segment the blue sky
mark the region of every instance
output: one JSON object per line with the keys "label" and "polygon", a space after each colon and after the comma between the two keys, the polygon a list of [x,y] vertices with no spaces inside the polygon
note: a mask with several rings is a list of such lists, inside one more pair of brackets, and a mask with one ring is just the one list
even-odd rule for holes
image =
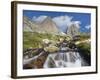
{"label": "blue sky", "polygon": [[75,23],[80,29],[81,32],[90,32],[91,26],[91,14],[89,13],[82,13],[68,12],[58,12],[44,11],[39,11],[27,10],[23,10],[23,15],[28,17],[29,18],[34,21],[41,22],[48,16],[51,17],[52,20],[56,23],[58,27],[61,31],[65,32],[67,28],[71,23]]}

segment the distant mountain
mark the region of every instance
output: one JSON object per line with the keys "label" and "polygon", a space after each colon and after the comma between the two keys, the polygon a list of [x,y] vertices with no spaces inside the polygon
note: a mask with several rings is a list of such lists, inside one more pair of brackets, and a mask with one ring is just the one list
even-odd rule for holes
{"label": "distant mountain", "polygon": [[37,32],[40,25],[32,21],[30,20],[32,19],[27,18],[29,17],[24,16],[23,21],[23,30],[27,32],[32,32],[36,31]]}
{"label": "distant mountain", "polygon": [[50,17],[47,17],[41,24],[41,26],[42,30],[48,33],[58,33],[59,31],[58,27],[57,26],[52,20]]}
{"label": "distant mountain", "polygon": [[43,22],[39,23],[37,23],[28,18],[29,17],[24,16],[23,21],[23,30],[27,32],[33,32],[46,33],[52,33],[56,34],[60,31],[59,30],[56,25],[52,20],[50,17],[47,17]]}
{"label": "distant mountain", "polygon": [[74,23],[72,24],[68,27],[68,28],[66,32],[67,32],[67,34],[73,37],[77,36],[77,34],[78,36],[80,32],[79,31],[79,27],[77,27]]}
{"label": "distant mountain", "polygon": [[[29,19],[27,17],[24,16],[23,18],[23,29],[24,31],[32,31],[31,26],[30,25],[31,23],[29,22]],[[30,24],[29,24],[30,23]]]}

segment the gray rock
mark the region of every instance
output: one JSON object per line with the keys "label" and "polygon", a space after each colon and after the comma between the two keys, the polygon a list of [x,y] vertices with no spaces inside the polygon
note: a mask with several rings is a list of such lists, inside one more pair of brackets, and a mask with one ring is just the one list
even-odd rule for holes
{"label": "gray rock", "polygon": [[72,37],[78,36],[79,34],[79,27],[77,27],[74,23],[70,25],[67,30],[67,34]]}

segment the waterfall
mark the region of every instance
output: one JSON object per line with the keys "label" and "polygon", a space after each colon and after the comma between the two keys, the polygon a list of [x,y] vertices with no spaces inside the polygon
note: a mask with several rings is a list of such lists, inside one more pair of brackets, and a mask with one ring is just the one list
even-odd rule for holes
{"label": "waterfall", "polygon": [[81,65],[81,58],[78,52],[70,51],[68,52],[60,52],[49,54],[45,62],[43,67],[46,68],[54,68],[67,67],[80,67]]}

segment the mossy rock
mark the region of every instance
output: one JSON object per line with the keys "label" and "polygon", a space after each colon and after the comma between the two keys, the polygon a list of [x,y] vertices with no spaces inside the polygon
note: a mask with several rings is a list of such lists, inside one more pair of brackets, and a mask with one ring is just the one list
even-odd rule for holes
{"label": "mossy rock", "polygon": [[48,46],[50,47],[45,47],[44,49],[46,52],[50,52],[51,53],[59,51],[59,48],[55,46]]}

